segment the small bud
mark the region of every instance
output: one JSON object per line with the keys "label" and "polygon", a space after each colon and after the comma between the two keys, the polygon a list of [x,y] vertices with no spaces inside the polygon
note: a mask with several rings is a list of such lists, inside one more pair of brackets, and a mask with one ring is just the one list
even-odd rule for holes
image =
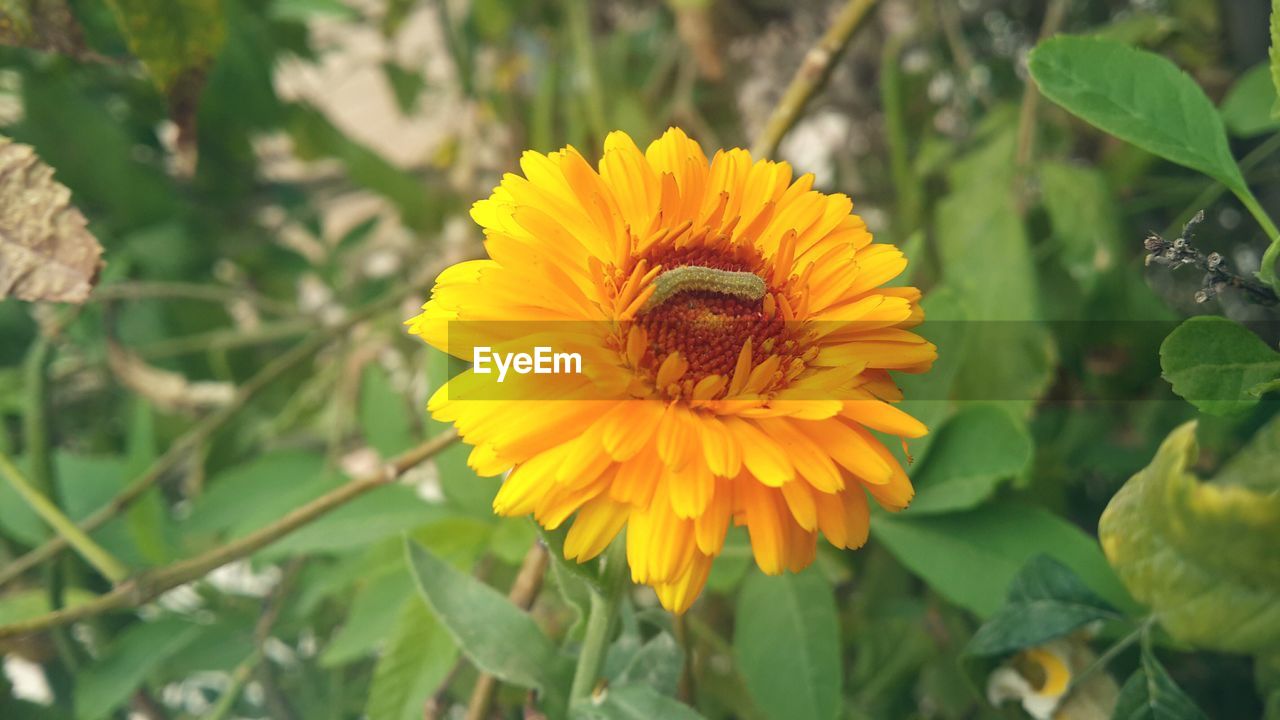
{"label": "small bud", "polygon": [[1196,213],[1184,226],[1182,235],[1185,237],[1190,235],[1194,228],[1205,220],[1205,211],[1202,209]]}
{"label": "small bud", "polygon": [[1194,294],[1194,301],[1198,304],[1206,303],[1212,296],[1210,291],[1206,289],[1201,289]]}
{"label": "small bud", "polygon": [[1218,252],[1211,252],[1206,259],[1208,269],[1213,270],[1217,269],[1223,264],[1224,259]]}

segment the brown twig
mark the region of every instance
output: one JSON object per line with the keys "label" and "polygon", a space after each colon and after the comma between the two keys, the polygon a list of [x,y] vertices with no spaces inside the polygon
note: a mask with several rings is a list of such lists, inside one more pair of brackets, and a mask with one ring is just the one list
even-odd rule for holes
{"label": "brown twig", "polygon": [[69,608],[0,627],[0,639],[30,634],[118,610],[136,607],[153,599],[173,588],[198,579],[229,562],[246,557],[327,513],[368,492],[393,482],[409,470],[438,453],[458,439],[456,431],[450,430],[401,455],[378,472],[350,481],[330,492],[292,511],[277,521],[250,534],[195,557],[144,573],[119,584],[111,591],[91,601]]}
{"label": "brown twig", "polygon": [[[127,508],[190,453],[208,440],[241,410],[263,389],[296,365],[311,357],[337,337],[359,323],[396,306],[403,298],[427,284],[443,269],[454,262],[472,257],[474,253],[460,253],[428,266],[420,275],[353,313],[342,321],[315,333],[268,363],[238,389],[232,401],[202,419],[183,435],[140,476],[102,507],[80,522],[79,526],[85,533],[98,528]],[[68,545],[64,537],[57,535],[0,570],[0,587],[66,549]]]}
{"label": "brown twig", "polygon": [[877,0],[847,0],[825,34],[807,53],[799,68],[769,118],[762,133],[751,149],[753,158],[766,158],[774,155],[782,139],[798,120],[805,106],[812,97],[824,84],[836,60],[845,48],[866,14],[874,5]]}
{"label": "brown twig", "polygon": [[247,302],[273,314],[288,316],[297,312],[286,302],[273,299],[247,289],[207,284],[172,282],[127,281],[101,285],[93,291],[89,301],[108,302],[155,299],[186,299],[225,304]]}
{"label": "brown twig", "polygon": [[[1035,123],[1040,94],[1036,85],[1028,75],[1025,82],[1020,108],[1016,145],[1015,166],[1024,174],[1033,159],[1036,136]],[[1041,41],[1047,39],[1057,32],[1065,15],[1068,0],[1051,0],[1045,12],[1039,35]]]}
{"label": "brown twig", "polygon": [[1204,220],[1204,211],[1201,210],[1189,220],[1183,229],[1180,237],[1169,242],[1152,231],[1143,242],[1148,254],[1145,261],[1147,265],[1155,264],[1169,267],[1173,269],[1190,266],[1205,271],[1201,289],[1195,293],[1194,300],[1198,303],[1204,303],[1230,289],[1240,291],[1252,302],[1259,305],[1272,306],[1280,303],[1280,297],[1269,287],[1248,277],[1238,275],[1229,269],[1224,258],[1217,251],[1205,255],[1191,243],[1194,227]]}

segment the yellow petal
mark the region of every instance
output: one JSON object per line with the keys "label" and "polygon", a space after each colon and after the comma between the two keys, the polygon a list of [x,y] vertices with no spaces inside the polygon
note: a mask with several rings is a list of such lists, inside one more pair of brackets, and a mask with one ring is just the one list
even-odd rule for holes
{"label": "yellow petal", "polygon": [[581,506],[565,538],[564,551],[566,558],[575,559],[579,562],[585,562],[599,555],[613,540],[626,522],[631,510],[628,504],[616,502],[602,495]]}
{"label": "yellow petal", "polygon": [[752,422],[733,417],[725,417],[722,421],[740,450],[744,467],[760,482],[771,487],[777,487],[795,478],[795,468],[786,454],[776,443],[762,433]]}

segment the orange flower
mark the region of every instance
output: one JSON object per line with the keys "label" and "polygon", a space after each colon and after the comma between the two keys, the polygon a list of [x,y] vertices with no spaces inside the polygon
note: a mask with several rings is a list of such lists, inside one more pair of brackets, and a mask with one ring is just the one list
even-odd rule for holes
{"label": "orange flower", "polygon": [[905,471],[872,431],[911,439],[926,434],[925,426],[890,404],[902,398],[888,372],[924,372],[937,356],[934,346],[908,330],[923,320],[917,288],[883,286],[908,264],[896,247],[875,243],[847,197],[813,192],[810,174],[794,180],[788,164],[754,160],[742,149],[717,152],[710,163],[697,143],[673,128],[643,152],[620,131],[609,135],[597,170],[572,148],[546,155],[528,151],[521,160],[524,177],[508,174],[490,198],[476,203],[471,215],[484,228],[489,259],[460,263],[442,273],[422,313],[406,323],[429,343],[466,360],[480,341],[499,348],[516,340],[513,326],[564,323],[559,343],[581,353],[588,370],[581,375],[538,376],[539,397],[530,381],[496,399],[470,397],[459,389],[492,381],[468,371],[441,388],[428,405],[435,418],[453,422],[473,449],[469,462],[482,476],[509,472],[493,504],[502,515],[531,514],[549,529],[571,520],[564,553],[579,562],[594,558],[627,526],[627,556],[634,581],[652,585],[666,608],[683,613],[699,595],[731,522],[747,526],[756,562],[765,573],[801,570],[813,560],[819,531],[837,548],[859,548],[868,537],[868,494],[889,511],[905,508],[914,493]]}

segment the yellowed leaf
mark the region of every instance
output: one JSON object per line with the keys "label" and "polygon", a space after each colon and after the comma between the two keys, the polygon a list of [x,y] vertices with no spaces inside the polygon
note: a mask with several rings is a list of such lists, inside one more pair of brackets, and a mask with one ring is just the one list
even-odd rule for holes
{"label": "yellowed leaf", "polygon": [[1135,599],[1147,605],[1173,638],[1196,647],[1248,654],[1274,648],[1280,643],[1280,485],[1274,472],[1280,419],[1258,431],[1256,438],[1212,481],[1202,481],[1190,470],[1198,456],[1194,420],[1175,429],[1164,442],[1150,464],[1132,478],[1116,493],[1099,521],[1099,537],[1106,556]]}
{"label": "yellowed leaf", "polygon": [[40,161],[31,147],[0,137],[0,300],[10,295],[26,301],[51,301],[81,303],[87,299],[102,266],[102,247],[86,227],[84,215],[71,203],[70,190],[54,180],[52,168]]}

